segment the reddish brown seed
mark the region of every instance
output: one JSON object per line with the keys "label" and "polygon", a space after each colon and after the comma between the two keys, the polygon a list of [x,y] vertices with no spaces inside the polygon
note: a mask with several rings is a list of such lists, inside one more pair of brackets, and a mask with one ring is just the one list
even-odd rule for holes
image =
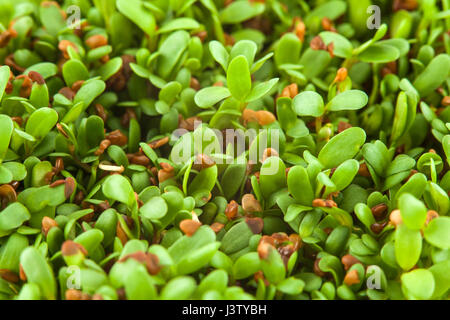
{"label": "reddish brown seed", "polygon": [[198,154],[196,157],[195,161],[196,169],[199,170],[208,168],[213,166],[216,164],[214,160],[212,158],[205,154]]}
{"label": "reddish brown seed", "polygon": [[295,33],[297,37],[298,37],[301,42],[303,42],[305,37],[306,31],[306,26],[303,21],[299,18],[298,17],[298,21],[295,27]]}
{"label": "reddish brown seed", "polygon": [[0,269],[0,278],[1,278],[6,281],[13,283],[15,283],[19,282],[19,276],[15,273],[7,269]]}
{"label": "reddish brown seed", "polygon": [[207,31],[203,30],[204,31],[201,31],[195,34],[194,36],[198,37],[202,43],[205,41],[208,35]]}
{"label": "reddish brown seed", "polygon": [[234,37],[226,33],[224,33],[225,43],[226,46],[233,46],[235,44],[235,40]]}
{"label": "reddish brown seed", "polygon": [[169,142],[169,137],[164,137],[164,138],[153,141],[149,143],[149,146],[153,149],[157,149],[163,146]]}
{"label": "reddish brown seed", "polygon": [[9,66],[10,68],[14,69],[22,74],[26,69],[20,66],[15,62],[14,57],[14,52],[6,57],[4,61],[5,65]]}
{"label": "reddish brown seed", "polygon": [[259,280],[263,280],[264,283],[266,287],[270,285],[270,282],[266,279],[265,279],[263,271],[260,270],[258,271],[254,274],[254,279],[257,283]]}
{"label": "reddish brown seed", "polygon": [[58,45],[59,50],[62,52],[65,59],[69,59],[70,57],[67,51],[67,50],[69,46],[73,48],[74,50],[78,52],[78,49],[76,45],[70,41],[68,40],[61,40]]}
{"label": "reddish brown seed", "polygon": [[65,179],[65,190],[64,188],[65,197],[68,198],[73,194],[76,188],[76,184],[75,180],[71,177],[69,177]]}
{"label": "reddish brown seed", "polygon": [[31,81],[38,83],[39,85],[43,85],[45,84],[45,80],[42,75],[37,72],[33,71],[31,71],[28,73],[28,77],[32,80]]}
{"label": "reddish brown seed", "polygon": [[439,216],[438,212],[437,212],[433,210],[428,210],[427,213],[425,225],[428,225],[431,221],[432,220],[439,217]]}
{"label": "reddish brown seed", "polygon": [[58,93],[63,95],[65,97],[70,100],[73,100],[76,94],[71,88],[67,87],[62,87],[64,88],[60,89]]}
{"label": "reddish brown seed", "polygon": [[390,214],[389,221],[390,219],[390,224],[394,226],[398,226],[399,225],[403,222],[400,210],[396,209],[397,210],[393,210]]}
{"label": "reddish brown seed", "polygon": [[217,234],[218,233],[224,228],[224,224],[217,222],[215,222],[210,226],[213,231]]}
{"label": "reddish brown seed", "polygon": [[128,238],[125,232],[121,226],[119,222],[117,222],[116,229],[116,235],[124,246],[127,243],[128,239]]}
{"label": "reddish brown seed", "polygon": [[314,199],[312,205],[314,207],[326,207],[328,208],[337,207],[337,205],[333,200],[327,199],[326,200],[322,199]]}
{"label": "reddish brown seed", "polygon": [[100,294],[97,293],[92,296],[92,300],[104,300],[103,296]]}
{"label": "reddish brown seed", "polygon": [[336,29],[334,28],[332,20],[326,17],[323,17],[321,21],[322,28],[327,31],[336,32]]}
{"label": "reddish brown seed", "polygon": [[326,48],[326,49],[329,53],[332,59],[334,56],[334,43],[332,42],[328,44]]}
{"label": "reddish brown seed", "polygon": [[358,170],[358,174],[364,177],[370,178],[371,176],[366,163],[364,162],[362,163],[361,163],[359,168]]}
{"label": "reddish brown seed", "polygon": [[228,203],[225,210],[225,214],[229,220],[232,220],[236,218],[238,213],[238,203],[235,201],[233,200]]}
{"label": "reddish brown seed", "polygon": [[102,105],[97,103],[97,104],[94,105],[94,107],[98,116],[105,122],[107,121],[107,113],[105,109]]}
{"label": "reddish brown seed", "polygon": [[348,76],[348,72],[346,68],[340,68],[339,70],[338,68],[337,74],[334,80],[334,82],[340,82],[344,81],[347,77]]}
{"label": "reddish brown seed", "polygon": [[126,255],[117,262],[124,262],[128,260],[129,259],[133,259],[141,263],[145,264],[146,267],[148,272],[152,275],[154,275],[158,274],[161,268],[159,264],[159,257],[151,253],[147,253],[140,251],[129,254],[127,255]]}
{"label": "reddish brown seed", "polygon": [[180,114],[179,127],[179,128],[184,129],[190,131],[194,131],[195,129],[195,123],[198,122],[200,123],[202,119],[196,116],[185,119],[184,120]]}
{"label": "reddish brown seed", "polygon": [[0,33],[0,49],[3,48],[4,48],[8,45],[10,41],[13,37],[11,32],[8,30],[3,31],[5,32]]}
{"label": "reddish brown seed", "polygon": [[127,136],[125,136],[120,130],[116,130],[111,132],[106,136],[106,139],[110,140],[111,144],[121,146],[123,146],[127,144],[128,140]]}
{"label": "reddish brown seed", "polygon": [[418,4],[417,0],[394,0],[393,3],[393,11],[404,10],[413,11],[417,9],[418,5]]}
{"label": "reddish brown seed", "polygon": [[78,254],[81,253],[86,256],[87,256],[88,253],[84,246],[71,240],[66,240],[63,244],[62,243],[61,252],[63,256],[73,256]]}
{"label": "reddish brown seed", "polygon": [[244,210],[245,211],[250,213],[257,212],[261,212],[262,210],[261,204],[259,202],[254,196],[253,194],[245,194],[242,199],[241,203]]}
{"label": "reddish brown seed", "polygon": [[[55,181],[49,185],[50,188],[54,188],[59,186],[65,184],[65,180],[62,179],[60,180]],[[54,174],[53,172],[50,173]]]}
{"label": "reddish brown seed", "polygon": [[345,254],[341,259],[342,265],[343,263],[344,268],[346,271],[350,269],[354,264],[361,263],[357,258],[349,254]]}
{"label": "reddish brown seed", "polygon": [[190,237],[195,234],[195,233],[201,225],[201,223],[197,221],[189,219],[184,219],[186,220],[181,221],[179,226],[181,231],[186,235],[189,237]]}
{"label": "reddish brown seed", "polygon": [[263,240],[263,238],[262,238],[259,243],[257,249],[258,254],[260,258],[260,259],[264,259],[264,260],[268,258],[270,253],[270,250],[275,249],[273,245],[272,245],[268,242]]}
{"label": "reddish brown seed", "polygon": [[340,133],[346,130],[347,129],[351,128],[353,126],[350,123],[342,121],[339,121],[338,126],[338,133]]}
{"label": "reddish brown seed", "polygon": [[20,280],[25,282],[26,280],[27,282],[27,277],[23,268],[21,264],[19,264],[19,276]]}
{"label": "reddish brown seed", "polygon": [[270,124],[276,121],[276,118],[273,113],[270,112],[265,110],[261,110],[256,112],[256,116],[260,125],[263,126]]}
{"label": "reddish brown seed", "polygon": [[287,87],[289,91],[289,97],[293,99],[294,97],[298,95],[298,87],[297,83],[293,83],[288,86]]}
{"label": "reddish brown seed", "polygon": [[82,300],[82,296],[83,296],[82,292],[80,290],[72,289],[67,289],[65,293],[65,299],[67,300],[71,300],[75,301],[78,300]]}
{"label": "reddish brown seed", "polygon": [[302,241],[299,235],[297,234],[291,234],[289,237],[289,241],[292,242],[292,243],[294,247],[294,251],[296,251],[302,247]]}
{"label": "reddish brown seed", "polygon": [[173,166],[168,163],[164,162],[161,162],[160,165],[163,171],[168,172],[166,173],[170,173],[174,171],[174,170]]}
{"label": "reddish brown seed", "polygon": [[32,84],[33,84],[31,78],[26,75],[21,75],[15,78],[18,80],[24,79],[23,80],[20,90],[20,96],[23,97],[27,98],[30,96],[31,92]]}
{"label": "reddish brown seed", "polygon": [[199,81],[196,78],[192,77],[191,76],[190,83],[190,88],[195,89],[193,90],[199,91],[201,88]]}
{"label": "reddish brown seed", "polygon": [[17,201],[17,194],[15,190],[12,186],[8,184],[5,184],[0,186],[0,198],[3,199],[7,199],[5,200],[9,203]]}
{"label": "reddish brown seed", "polygon": [[450,96],[447,96],[443,97],[443,98],[441,102],[442,106],[446,107],[449,106],[450,106]]}
{"label": "reddish brown seed", "polygon": [[242,114],[242,118],[244,122],[244,124],[247,124],[249,122],[258,122],[259,118],[258,120],[257,112],[251,109],[245,108]]}
{"label": "reddish brown seed", "polygon": [[90,37],[86,40],[86,44],[89,48],[93,49],[104,46],[108,44],[108,40],[107,39],[104,35],[98,34]]}
{"label": "reddish brown seed", "polygon": [[320,36],[316,36],[311,40],[310,45],[311,49],[316,50],[326,50],[327,48],[325,44]]}
{"label": "reddish brown seed", "polygon": [[271,237],[275,246],[279,246],[289,241],[289,238],[286,233],[280,232],[276,233],[273,233]]}
{"label": "reddish brown seed", "polygon": [[384,218],[385,215],[388,208],[386,204],[382,203],[371,208],[372,213],[376,220],[378,220]]}
{"label": "reddish brown seed", "polygon": [[103,139],[105,140],[102,140],[99,147],[94,154],[97,156],[99,156],[104,153],[105,150],[111,145],[111,141],[107,139]]}
{"label": "reddish brown seed", "polygon": [[161,267],[159,263],[159,259],[156,255],[151,253],[147,253],[146,256],[146,265],[147,271],[152,275],[154,275],[158,274],[161,269]]}
{"label": "reddish brown seed", "polygon": [[13,190],[17,190],[20,185],[20,182],[16,181],[12,181],[9,185],[10,185],[15,189]]}
{"label": "reddish brown seed", "polygon": [[47,236],[48,232],[54,227],[58,227],[58,226],[57,222],[53,219],[49,217],[45,216],[42,220],[42,228],[41,228],[44,235]]}
{"label": "reddish brown seed", "polygon": [[268,158],[273,156],[275,157],[279,157],[279,155],[277,151],[275,149],[271,148],[266,148],[263,153],[262,162],[264,163],[267,159]]}
{"label": "reddish brown seed", "polygon": [[346,274],[344,278],[344,283],[348,286],[350,286],[354,284],[359,284],[360,282],[359,276],[357,270],[353,269]]}
{"label": "reddish brown seed", "polygon": [[313,269],[314,273],[320,277],[325,277],[326,275],[326,273],[321,270],[319,266],[319,263],[321,259],[316,259],[314,263]]}
{"label": "reddish brown seed", "polygon": [[143,155],[139,155],[141,156],[133,156],[130,162],[133,164],[145,166],[148,166],[150,164],[150,160],[147,156]]}
{"label": "reddish brown seed", "polygon": [[62,172],[60,171],[64,170],[64,161],[62,157],[57,157],[55,161],[55,167],[54,167],[57,173]]}
{"label": "reddish brown seed", "polygon": [[386,221],[387,222],[380,223],[376,223],[372,224],[370,228],[371,228],[372,232],[375,232],[373,233],[378,234],[387,226],[388,222]]}
{"label": "reddish brown seed", "polygon": [[83,80],[77,80],[79,81],[75,81],[72,85],[71,88],[74,92],[78,92],[81,88],[83,85],[85,81]]}
{"label": "reddish brown seed", "polygon": [[264,224],[263,219],[259,217],[249,218],[248,216],[245,220],[250,229],[254,234],[258,234],[262,232]]}

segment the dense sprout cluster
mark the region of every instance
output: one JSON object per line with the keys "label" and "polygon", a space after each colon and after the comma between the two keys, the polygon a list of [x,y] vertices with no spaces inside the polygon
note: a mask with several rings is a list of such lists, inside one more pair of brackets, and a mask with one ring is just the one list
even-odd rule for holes
{"label": "dense sprout cluster", "polygon": [[449,299],[450,285],[450,172],[450,0],[169,0],[0,0],[0,299],[166,299],[275,299],[279,300],[336,299]]}

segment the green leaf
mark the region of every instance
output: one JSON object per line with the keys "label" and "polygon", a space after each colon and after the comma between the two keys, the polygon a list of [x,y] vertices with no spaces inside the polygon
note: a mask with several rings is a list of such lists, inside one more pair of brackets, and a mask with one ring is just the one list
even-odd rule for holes
{"label": "green leaf", "polygon": [[435,289],[435,280],[431,271],[424,269],[417,269],[407,273],[404,273],[401,277],[402,289],[406,297],[413,299],[422,300],[426,300],[431,298]]}
{"label": "green leaf", "polygon": [[277,289],[281,292],[291,295],[296,295],[300,294],[303,290],[305,283],[303,280],[294,278],[295,277],[291,277],[284,280],[277,285]]}
{"label": "green leaf", "polygon": [[443,216],[433,219],[424,230],[424,236],[427,241],[434,246],[443,249],[450,249],[450,217]]}
{"label": "green leaf", "polygon": [[229,54],[225,48],[219,41],[214,40],[209,43],[209,49],[214,59],[223,67],[224,71],[227,71],[229,58]]}
{"label": "green leaf", "polygon": [[339,166],[337,168],[333,174],[330,180],[335,184],[337,192],[346,188],[353,180],[357,173],[359,169],[359,162],[353,159],[351,159],[344,162]]}
{"label": "green leaf", "polygon": [[417,90],[421,97],[426,97],[441,85],[447,78],[450,71],[450,58],[448,54],[440,54],[434,58],[428,65],[422,73],[417,77],[413,83],[413,85]]}
{"label": "green leaf", "polygon": [[20,258],[20,263],[24,271],[27,278],[27,283],[34,283],[38,285],[40,289],[42,296],[47,299],[52,300],[56,299],[56,284],[54,275],[51,268],[45,259],[40,252],[36,248],[32,247],[28,247],[21,253]]}
{"label": "green leaf", "polygon": [[262,98],[267,95],[278,82],[279,81],[278,77],[273,79],[260,83],[253,87],[253,88],[250,94],[246,99],[246,102],[251,102]]}
{"label": "green leaf", "polygon": [[116,0],[116,4],[119,11],[129,19],[143,30],[147,35],[152,36],[155,30],[156,26],[156,22],[154,17],[152,13],[143,7],[142,1],[138,0]]}
{"label": "green leaf", "polygon": [[194,292],[196,288],[196,284],[195,280],[191,277],[185,276],[180,276],[172,279],[165,285],[161,291],[160,295],[160,299],[165,300],[184,300],[189,299]]}
{"label": "green leaf", "polygon": [[89,107],[90,105],[94,100],[96,98],[105,91],[106,86],[105,82],[101,80],[90,80],[92,81],[87,81],[80,89],[75,96],[74,100],[74,104],[76,104],[80,102],[84,102],[84,107],[85,109]]}
{"label": "green leaf", "polygon": [[26,124],[25,131],[32,136],[39,140],[43,139],[51,130],[56,124],[58,120],[58,113],[53,109],[46,107],[39,109],[32,113],[28,120]]}
{"label": "green leaf", "polygon": [[351,159],[359,152],[360,148],[364,143],[366,139],[366,135],[364,130],[360,128],[356,127],[352,127],[342,132],[333,138],[323,147],[318,156],[319,161],[327,168],[334,168],[338,166],[345,161]]}
{"label": "green leaf", "polygon": [[427,210],[424,204],[413,196],[405,192],[399,199],[399,208],[401,212],[402,219],[405,224],[409,229],[416,230],[420,230],[423,226],[426,220],[427,214]]}
{"label": "green leaf", "polygon": [[13,122],[9,116],[1,114],[0,117],[0,165],[3,160],[8,150],[14,126]]}
{"label": "green leaf", "polygon": [[398,263],[403,270],[409,270],[416,265],[420,257],[422,249],[422,238],[421,234],[419,230],[413,230],[409,229],[406,225],[402,224],[397,227],[395,234],[395,255]]}
{"label": "green leaf", "polygon": [[276,157],[268,157],[264,162],[261,167],[260,174],[260,179],[261,191],[264,198],[268,199],[270,195],[279,190],[286,187],[286,172],[285,174],[286,167],[284,163],[280,158]]}
{"label": "green leaf", "polygon": [[75,59],[73,59],[68,61],[63,65],[62,70],[63,77],[67,86],[70,87],[77,81],[81,80],[85,81],[85,80],[89,79],[89,72],[85,65],[80,61]]}
{"label": "green leaf", "polygon": [[182,57],[188,47],[190,38],[189,33],[183,30],[179,30],[170,34],[164,41],[161,45],[158,52],[160,53],[158,59],[157,68],[157,72],[163,79],[167,79],[172,73],[175,67]]}
{"label": "green leaf", "polygon": [[343,36],[336,32],[324,31],[319,34],[319,35],[322,39],[326,45],[333,43],[334,47],[333,50],[333,54],[339,57],[344,58],[348,58],[352,57],[353,47],[349,40]]}
{"label": "green leaf", "polygon": [[223,100],[231,96],[230,90],[224,87],[207,87],[197,92],[194,99],[195,99],[195,103],[201,108],[208,108]]}
{"label": "green leaf", "polygon": [[287,64],[297,64],[299,60],[300,56],[300,52],[302,47],[302,44],[299,39],[295,34],[291,33],[286,33],[280,40],[277,45],[275,49],[274,59],[278,67]]}
{"label": "green leaf", "polygon": [[165,216],[168,210],[168,207],[165,201],[162,197],[156,196],[154,197],[153,197],[140,208],[140,211],[141,215],[150,220],[159,219]]}
{"label": "green leaf", "polygon": [[248,63],[246,57],[241,55],[234,58],[230,63],[228,67],[227,74],[227,81],[228,87],[230,91],[234,98],[240,101],[244,101],[251,91],[252,82]]}
{"label": "green leaf", "polygon": [[170,32],[181,29],[184,30],[197,29],[201,26],[200,25],[197,21],[191,18],[186,17],[182,17],[180,18],[174,19],[165,24],[159,29],[158,29],[157,33],[165,33]]}
{"label": "green leaf", "polygon": [[260,259],[257,252],[251,252],[243,255],[238,258],[235,262],[233,266],[233,272],[235,279],[243,279],[247,278],[251,276],[260,270],[261,262],[260,264]]}
{"label": "green leaf", "polygon": [[134,192],[129,182],[126,178],[121,175],[110,175],[104,182],[102,186],[102,190],[105,196],[110,199],[126,204],[130,206],[134,203],[135,199],[134,196]]}
{"label": "green leaf", "polygon": [[263,13],[265,9],[265,5],[261,3],[253,3],[246,1],[234,1],[224,9],[220,13],[220,19],[223,24],[236,24],[254,17]]}
{"label": "green leaf", "polygon": [[376,43],[372,45],[358,56],[361,61],[371,63],[385,63],[397,60],[400,56],[400,51],[396,47],[389,45],[385,45]]}
{"label": "green leaf", "polygon": [[0,231],[9,231],[15,229],[19,227],[26,221],[30,220],[30,214],[27,209],[20,202],[15,202],[10,205],[0,212]]}
{"label": "green leaf", "polygon": [[0,103],[1,101],[3,96],[7,85],[9,80],[10,74],[10,68],[7,66],[4,66],[0,67]]}
{"label": "green leaf", "polygon": [[309,116],[318,117],[324,114],[324,103],[322,97],[317,93],[313,91],[304,91],[296,96],[293,100],[293,107],[296,113],[301,116]]}
{"label": "green leaf", "polygon": [[433,295],[433,298],[438,298],[443,296],[450,288],[450,273],[447,271],[450,270],[450,260],[446,260],[435,264],[428,269],[428,270],[432,272],[435,282],[435,287]]}
{"label": "green leaf", "polygon": [[339,94],[332,99],[327,106],[330,111],[353,110],[357,110],[363,108],[368,102],[368,97],[366,93],[362,91],[358,90],[348,90]]}

